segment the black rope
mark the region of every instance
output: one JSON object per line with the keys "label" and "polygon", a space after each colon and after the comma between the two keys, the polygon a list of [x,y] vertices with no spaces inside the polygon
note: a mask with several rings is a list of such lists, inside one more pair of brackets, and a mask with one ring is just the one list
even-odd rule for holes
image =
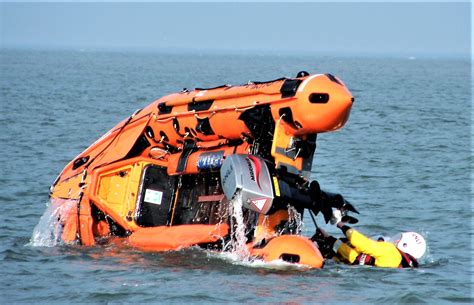
{"label": "black rope", "polygon": [[309,209],[309,213],[316,228],[317,231],[318,227],[312,211],[310,210]]}

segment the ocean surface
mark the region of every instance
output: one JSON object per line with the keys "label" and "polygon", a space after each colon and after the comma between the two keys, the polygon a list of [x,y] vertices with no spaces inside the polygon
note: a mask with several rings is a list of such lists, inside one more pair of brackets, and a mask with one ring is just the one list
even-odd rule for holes
{"label": "ocean surface", "polygon": [[[91,51],[27,51],[1,50],[0,55],[0,148],[0,205],[3,209],[0,224],[0,304],[29,303],[206,303],[289,303],[293,304],[336,303],[427,303],[473,303],[473,214],[471,194],[471,69],[469,59],[377,58],[282,55],[180,54]],[[42,236],[32,239],[34,229],[47,209],[49,186],[68,162],[121,120],[163,95],[188,88],[244,83],[250,80],[269,80],[284,76],[293,77],[300,69],[315,73],[331,73],[342,78],[356,98],[348,124],[339,131],[319,135],[311,176],[319,181],[323,189],[343,194],[361,213],[356,228],[370,236],[390,236],[405,230],[420,231],[427,239],[430,251],[417,270],[385,269],[347,266],[328,262],[323,270],[311,270],[275,265],[248,263],[196,249],[165,253],[147,253],[111,245],[91,247],[53,245],[50,229],[42,223],[37,230]],[[310,237],[314,231],[314,226],[306,214],[303,232]],[[340,234],[317,217],[318,223],[333,233]]]}

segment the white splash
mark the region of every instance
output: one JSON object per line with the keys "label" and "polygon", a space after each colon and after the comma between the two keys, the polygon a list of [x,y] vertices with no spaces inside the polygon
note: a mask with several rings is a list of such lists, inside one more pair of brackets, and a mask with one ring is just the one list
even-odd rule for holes
{"label": "white splash", "polygon": [[230,201],[229,206],[230,223],[231,231],[231,238],[228,245],[227,244],[225,248],[231,249],[227,253],[229,258],[242,261],[249,261],[250,257],[250,254],[246,244],[247,243],[246,230],[243,214],[243,206],[241,193],[237,192],[232,200]]}
{"label": "white splash", "polygon": [[[291,227],[290,232],[292,234],[299,234],[302,232],[304,225],[301,214],[297,211],[295,207],[288,205],[288,223]],[[294,232],[293,230],[294,227]]]}
{"label": "white splash", "polygon": [[269,262],[257,258],[253,258],[244,260],[238,258],[236,254],[232,252],[214,252],[208,251],[207,256],[211,258],[215,258],[223,260],[237,266],[242,266],[252,268],[262,269],[279,270],[307,270],[312,268],[304,265],[286,262],[282,260],[276,260]]}
{"label": "white splash", "polygon": [[44,213],[35,227],[32,234],[29,245],[33,246],[44,247],[53,247],[61,244],[62,225],[60,221],[61,213],[66,213],[72,208],[76,208],[77,206],[75,201],[65,201],[60,204],[49,203]]}
{"label": "white splash", "polygon": [[429,233],[428,231],[422,230],[421,233],[421,235],[425,238],[426,242],[426,251],[424,255],[418,261],[421,266],[429,264],[432,264],[436,262],[431,252],[431,250],[428,243]]}

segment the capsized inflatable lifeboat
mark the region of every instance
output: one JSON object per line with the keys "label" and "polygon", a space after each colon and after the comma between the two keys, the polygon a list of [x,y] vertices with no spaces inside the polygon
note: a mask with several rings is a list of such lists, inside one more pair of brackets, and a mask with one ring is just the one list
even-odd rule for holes
{"label": "capsized inflatable lifeboat", "polygon": [[231,211],[237,198],[241,202],[246,246],[251,256],[267,261],[280,260],[321,268],[324,261],[316,245],[308,238],[300,235],[300,230],[294,224],[295,214],[301,219],[305,210],[313,214],[322,212],[327,222],[331,214],[331,208],[352,207],[340,195],[322,191],[316,181],[308,181],[318,133],[338,130],[347,121],[354,99],[342,80],[330,74],[310,75],[302,70],[295,78],[282,78],[265,82],[251,82],[238,86],[225,85],[213,88],[198,88],[168,95],[135,112],[104,135],[67,165],[50,188],[51,201],[60,209],[61,238],[64,243],[78,243],[88,247],[112,237],[123,237],[131,246],[150,251],[168,251],[194,246],[227,251],[235,238],[236,222]]}

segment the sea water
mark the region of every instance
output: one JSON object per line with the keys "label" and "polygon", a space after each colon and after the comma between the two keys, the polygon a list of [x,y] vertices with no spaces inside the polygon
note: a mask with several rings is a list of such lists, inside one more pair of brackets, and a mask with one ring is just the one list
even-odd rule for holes
{"label": "sea water", "polygon": [[[263,302],[270,303],[422,303],[473,302],[472,293],[473,270],[471,180],[471,107],[470,64],[469,59],[333,57],[316,55],[214,54],[181,54],[86,51],[15,51],[1,50],[0,54],[1,148],[0,203],[3,208],[0,226],[0,303],[69,303],[73,302],[114,303],[142,303],[146,302],[185,303]],[[391,236],[400,231],[411,230],[423,233],[427,238],[430,254],[421,267],[415,270],[386,269],[347,266],[328,262],[322,270],[288,269],[263,263],[239,263],[195,248],[167,253],[147,253],[112,244],[88,248],[57,243],[57,231],[47,229],[54,227],[54,209],[48,212],[48,187],[67,163],[121,120],[163,95],[189,88],[233,84],[295,76],[300,69],[315,73],[331,73],[340,77],[356,97],[349,121],[341,131],[319,135],[311,176],[319,181],[323,189],[343,194],[361,213],[356,228],[370,236]],[[310,237],[316,229],[307,212],[303,218],[302,234]],[[316,223],[339,237],[340,232],[324,222],[320,214]]]}
{"label": "sea water", "polygon": [[243,211],[243,206],[242,195],[240,191],[237,191],[233,198],[230,201],[228,206],[230,219],[230,239],[227,245],[223,246],[226,251],[225,255],[239,262],[245,262],[245,263],[250,261],[250,254],[248,249],[246,245],[247,243],[247,225],[244,218]]}

